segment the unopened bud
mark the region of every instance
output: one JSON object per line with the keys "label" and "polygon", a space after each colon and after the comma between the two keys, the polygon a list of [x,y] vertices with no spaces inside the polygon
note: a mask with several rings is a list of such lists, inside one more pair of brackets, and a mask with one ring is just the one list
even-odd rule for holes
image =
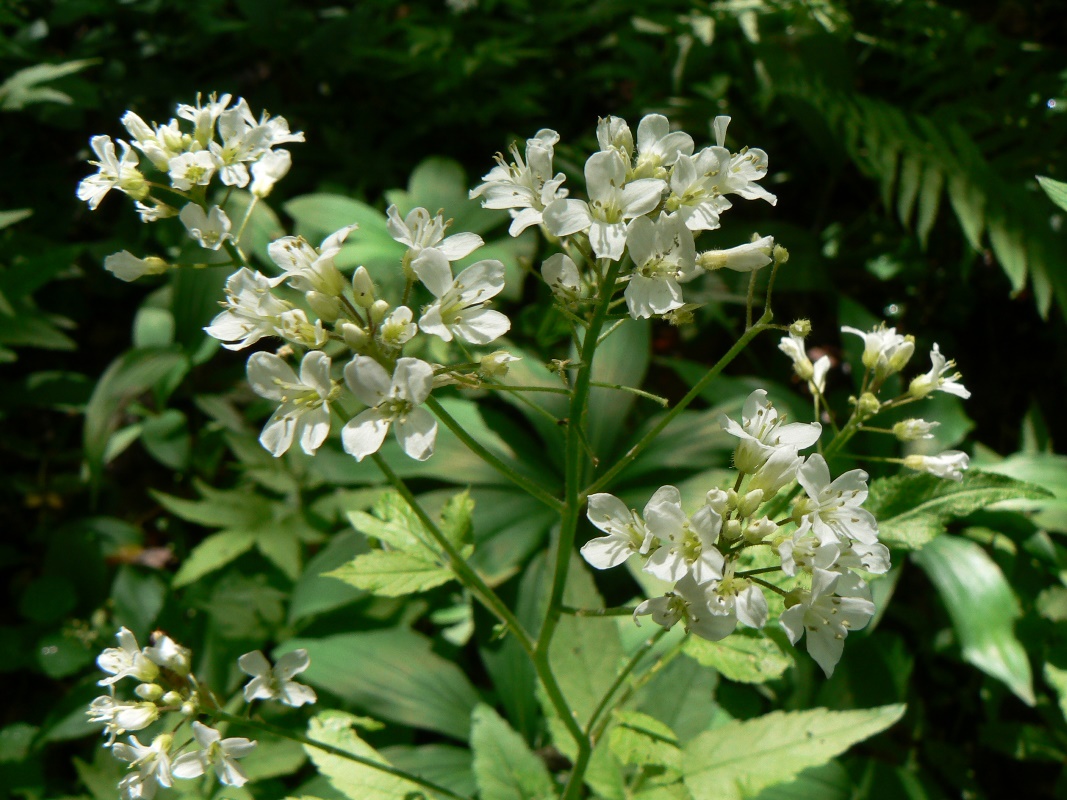
{"label": "unopened bud", "polygon": [[878,413],[881,408],[881,403],[875,395],[869,392],[865,392],[859,399],[856,406],[857,414],[861,420],[866,420]]}
{"label": "unopened bud", "polygon": [[725,268],[741,272],[751,272],[772,262],[771,254],[774,245],[772,237],[766,236],[749,243],[725,250],[708,251],[698,255],[696,261],[698,266],[708,271],[712,271]]}
{"label": "unopened bud", "polygon": [[889,368],[891,373],[895,373],[900,371],[906,366],[914,351],[914,346],[915,340],[914,336],[909,334],[904,339],[900,346],[895,349],[889,360]]}
{"label": "unopened bud", "polygon": [[384,300],[376,300],[370,307],[369,311],[372,322],[376,325],[380,325],[390,311],[390,306],[388,302]]}
{"label": "unopened bud", "polygon": [[938,386],[938,381],[935,379],[931,379],[929,375],[924,374],[916,377],[910,382],[908,393],[913,397],[919,399],[926,397],[934,391]]}
{"label": "unopened bud", "polygon": [[934,437],[933,430],[941,424],[935,421],[931,422],[920,419],[912,418],[897,423],[892,427],[892,432],[897,439],[901,441],[913,441],[921,439],[929,439]]}
{"label": "unopened bud", "polygon": [[500,350],[483,356],[479,360],[478,372],[482,377],[492,379],[499,379],[505,377],[509,370],[509,363],[520,359],[503,350]]}
{"label": "unopened bud", "polygon": [[778,528],[777,524],[765,516],[749,523],[744,534],[746,541],[753,543],[758,543],[777,532]]}
{"label": "unopened bud", "polygon": [[759,507],[763,501],[764,497],[764,493],[762,489],[756,489],[747,493],[737,501],[737,509],[739,517],[744,518],[752,515]]}
{"label": "unopened bud", "polygon": [[180,711],[184,716],[191,717],[197,715],[199,711],[199,707],[197,703],[191,700],[182,704]]}
{"label": "unopened bud", "polygon": [[363,353],[371,339],[365,330],[359,326],[353,323],[344,323],[341,327],[341,331],[345,342],[352,350]]}
{"label": "unopened bud", "polygon": [[352,287],[356,304],[363,308],[370,308],[375,300],[375,294],[373,282],[365,267],[359,266],[354,272],[352,278]]}
{"label": "unopened bud", "polygon": [[773,259],[776,264],[784,264],[788,262],[789,258],[789,252],[785,247],[776,244],[772,251],[772,255]]}
{"label": "unopened bud", "polygon": [[154,683],[141,683],[134,690],[135,694],[145,700],[151,702],[155,702],[164,696],[164,691],[162,687]]}
{"label": "unopened bud", "polygon": [[742,526],[740,521],[736,519],[730,519],[725,522],[722,529],[722,534],[724,538],[730,541],[735,541],[741,538],[742,534]]}
{"label": "unopened bud", "polygon": [[340,314],[341,310],[341,306],[339,301],[336,297],[332,297],[313,290],[305,293],[305,298],[313,312],[325,322],[330,323],[336,321]]}
{"label": "unopened bud", "polygon": [[160,697],[160,701],[163,705],[170,706],[177,706],[183,704],[183,698],[177,691],[168,691]]}
{"label": "unopened bud", "polygon": [[728,511],[729,497],[727,493],[721,489],[716,488],[707,492],[705,502],[707,506],[721,516],[725,516]]}
{"label": "unopened bud", "polygon": [[737,508],[739,500],[738,492],[732,488],[726,491],[726,496],[727,508],[732,510]]}
{"label": "unopened bud", "polygon": [[802,339],[807,337],[810,333],[812,328],[810,321],[807,319],[800,319],[793,322],[790,326],[789,333]]}

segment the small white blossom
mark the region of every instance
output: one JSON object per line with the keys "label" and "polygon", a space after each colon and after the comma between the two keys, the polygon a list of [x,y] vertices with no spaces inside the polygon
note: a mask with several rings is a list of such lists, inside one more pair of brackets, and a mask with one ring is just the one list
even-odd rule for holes
{"label": "small white blossom", "polygon": [[312,247],[303,237],[289,236],[276,240],[268,246],[268,256],[282,270],[282,274],[269,280],[271,286],[275,287],[286,281],[295,289],[302,292],[314,290],[331,297],[337,297],[343,293],[345,281],[333,262],[347,237],[358,225],[352,224],[335,231],[322,242],[319,248]]}
{"label": "small white blossom", "polygon": [[390,427],[395,426],[394,433],[401,446],[410,457],[420,461],[426,460],[433,454],[438,424],[430,412],[420,407],[429,396],[433,385],[433,368],[425,362],[414,358],[402,358],[398,360],[392,377],[373,358],[357,355],[344,369],[345,382],[358,399],[369,407],[347,423],[342,430],[342,441],[345,450],[359,461],[379,450]]}
{"label": "small white blossom", "polygon": [[253,679],[243,689],[246,702],[251,702],[255,699],[273,699],[294,707],[316,702],[317,696],[313,689],[303,684],[291,680],[293,676],[307,669],[311,662],[306,649],[298,649],[283,655],[276,661],[273,667],[260,650],[242,655],[238,660],[238,667]]}
{"label": "small white blossom", "polygon": [[844,641],[849,631],[865,628],[875,611],[875,605],[871,602],[869,587],[857,576],[849,573],[842,575],[828,575],[827,580],[813,580],[812,590],[795,592],[794,603],[781,614],[779,622],[795,646],[806,632],[808,652],[830,678],[843,652]]}
{"label": "small white blossom", "polygon": [[565,254],[558,253],[551,256],[543,262],[541,270],[542,277],[553,293],[561,302],[572,303],[579,298],[581,290],[581,281],[579,272],[573,260]]}
{"label": "small white blossom", "polygon": [[138,258],[127,250],[107,256],[104,262],[104,267],[122,281],[132,282],[146,275],[162,274],[169,269],[169,264],[157,257],[149,257],[145,259]]}
{"label": "small white blossom", "polygon": [[664,581],[677,581],[690,574],[698,585],[722,578],[724,558],[715,546],[722,526],[722,518],[707,504],[688,518],[682,509],[680,492],[673,486],[663,486],[653,495],[645,509],[645,523],[660,545],[646,562],[643,570]]}
{"label": "small white blossom", "polygon": [[262,198],[268,196],[276,183],[288,174],[292,161],[291,155],[288,150],[281,149],[273,151],[268,151],[251,166],[252,179],[250,192],[257,197]]}
{"label": "small white blossom", "polygon": [[133,146],[139,150],[162,172],[168,172],[171,159],[190,149],[193,144],[193,138],[181,131],[177,121],[172,119],[167,125],[151,127],[140,117],[132,111],[127,111],[120,121],[133,138]]}
{"label": "small white blossom", "polygon": [[305,311],[301,309],[290,309],[285,311],[278,316],[275,329],[278,335],[290,342],[309,348],[318,348],[323,346],[329,338],[325,330],[321,319],[317,319],[314,323],[310,322]]}
{"label": "small white blossom", "polygon": [[158,675],[159,671],[157,665],[150,660],[140,648],[133,633],[123,626],[116,635],[119,642],[119,648],[106,648],[97,659],[97,664],[100,669],[112,676],[98,681],[98,685],[104,686],[113,684],[125,677],[130,677],[143,682],[153,682]]}
{"label": "small white blossom", "polygon": [[778,448],[802,449],[814,445],[821,433],[821,426],[818,422],[783,424],[776,410],[767,398],[766,390],[758,389],[750,394],[742,408],[742,420],[740,425],[725,414],[720,419],[720,423],[726,432],[740,439],[734,458],[735,465],[740,471],[748,473],[756,472]]}
{"label": "small white blossom", "polygon": [[173,784],[169,751],[173,740],[172,735],[164,734],[155,738],[150,746],[142,745],[136,736],[131,736],[129,742],[115,744],[112,750],[113,756],[122,761],[129,762],[130,768],[135,771],[122,779],[119,784],[120,794],[124,800],[151,800],[155,795],[159,786],[170,788]]}
{"label": "small white blossom", "polygon": [[665,178],[667,174],[666,168],[675,164],[680,156],[693,154],[694,144],[692,137],[687,133],[680,131],[671,132],[669,120],[661,114],[648,114],[638,123],[636,155],[631,177],[636,178]]}
{"label": "small white blossom", "polygon": [[[628,508],[619,498],[607,493],[595,493],[588,496],[587,517],[592,524],[607,535],[589,540],[581,549],[581,555],[589,564],[598,569],[608,569],[622,563],[633,554],[647,555],[653,544],[653,535],[641,516],[635,511]],[[652,503],[650,499],[646,511]]]}
{"label": "small white blossom", "polygon": [[223,739],[218,731],[195,720],[192,724],[193,735],[203,749],[182,755],[173,761],[171,772],[175,778],[186,779],[198,777],[213,769],[221,784],[240,787],[247,783],[248,777],[236,760],[249,754],[256,747],[256,742],[236,737]]}
{"label": "small white blossom", "polygon": [[209,95],[207,104],[202,103],[200,94],[198,92],[195,106],[187,104],[178,104],[176,111],[178,117],[194,123],[194,137],[202,147],[206,147],[213,137],[216,122],[224,111],[228,108],[232,98],[231,94],[224,94],[220,97],[213,93]]}
{"label": "small white blossom", "polygon": [[864,340],[863,365],[868,369],[874,370],[875,380],[882,380],[889,375],[899,372],[907,363],[914,351],[914,337],[897,334],[895,328],[886,326],[883,322],[877,327],[867,333],[851,327],[842,327],[842,332],[855,334]]}
{"label": "small white blossom", "polygon": [[196,186],[208,186],[216,170],[215,160],[209,152],[201,150],[196,152],[186,152],[172,158],[167,166],[172,187],[186,192]]}
{"label": "small white blossom", "polygon": [[203,330],[211,336],[222,341],[227,349],[237,350],[250,346],[266,336],[276,335],[280,316],[292,307],[272,294],[270,281],[257,271],[242,268],[228,278],[225,289],[226,299],[223,304],[224,310]]}
{"label": "small white blossom", "polygon": [[146,728],[159,718],[160,710],[156,703],[147,701],[137,702],[118,701],[109,694],[95,698],[91,703],[87,713],[90,723],[102,723],[105,727],[105,733],[109,738],[109,743],[113,743],[116,736],[129,731],[137,731]]}
{"label": "small white blossom", "polygon": [[116,155],[114,144],[109,136],[103,135],[91,137],[90,144],[99,161],[89,161],[91,165],[98,167],[98,173],[87,177],[80,182],[76,192],[78,199],[87,202],[91,210],[95,210],[106,195],[113,188],[128,194],[136,200],[142,200],[149,194],[149,188],[143,175],[138,168],[139,161],[137,156],[126,142],[119,140],[121,151],[121,158]]}
{"label": "small white blossom", "polygon": [[186,228],[190,236],[204,248],[211,250],[219,250],[226,241],[233,238],[231,232],[232,223],[219,206],[212,206],[207,213],[198,205],[194,203],[188,203],[181,210],[179,218]]}
{"label": "small white blossom", "polygon": [[151,205],[145,203],[139,200],[135,202],[135,208],[142,222],[148,223],[157,221],[163,219],[170,218],[178,215],[178,210],[154,198],[150,198]]}
{"label": "small white blossom", "polygon": [[264,352],[256,352],[249,358],[247,369],[249,381],[254,391],[261,396],[281,404],[267,422],[259,438],[260,443],[275,457],[281,457],[297,439],[303,451],[312,456],[326,439],[331,426],[329,402],[335,394],[335,385],[330,377],[331,359],[320,351],[313,351],[305,354],[302,360],[299,379],[289,364],[276,355]]}
{"label": "small white blossom", "polygon": [[722,639],[732,631],[736,625],[736,619],[714,613],[710,607],[707,590],[708,586],[699,586],[691,575],[686,575],[674,586],[673,590],[660,597],[648,599],[637,606],[634,611],[635,623],[639,616],[650,615],[653,621],[668,630],[681,621],[686,631],[712,641]]}
{"label": "small white blossom", "polygon": [[485,260],[477,262],[464,270],[453,280],[447,257],[437,249],[431,248],[423,251],[412,263],[412,270],[437,299],[425,309],[419,321],[419,328],[426,333],[437,336],[448,342],[455,337],[474,344],[488,344],[506,333],[510,328],[510,320],[503,313],[485,307],[488,302],[504,289],[504,265],[498,260]]}
{"label": "small white blossom", "polygon": [[485,182],[469,192],[470,198],[482,197],[482,207],[493,209],[508,209],[513,219],[509,232],[512,237],[517,236],[530,226],[541,224],[545,208],[556,200],[567,197],[567,191],[561,187],[566,177],[561,173],[553,175],[552,166],[555,145],[560,137],[554,130],[542,129],[532,138],[527,140],[525,162],[519,153],[517,143],[510,146],[513,162],[508,164],[500,154],[496,158],[498,165],[482,178]]}
{"label": "small white blossom", "polygon": [[728,168],[730,155],[723,147],[711,147],[703,150],[695,156],[681,155],[671,171],[669,182],[670,193],[664,206],[667,210],[681,218],[691,231],[713,230],[719,228],[721,214],[733,206],[724,196],[716,182],[716,176]]}
{"label": "small white blossom", "polygon": [[443,237],[448,225],[441,214],[431,217],[428,211],[421,207],[414,208],[402,219],[395,204],[387,209],[387,229],[394,240],[407,246],[413,258],[427,248],[434,248],[441,252],[449,262],[457,261],[466,257],[484,244],[481,237],[473,233],[465,232]]}
{"label": "small white blossom", "polygon": [[778,349],[787,355],[793,363],[794,373],[803,380],[808,381],[814,377],[814,367],[807,353],[803,338],[791,332],[779,341]]}
{"label": "small white blossom", "polygon": [[918,455],[909,455],[904,458],[903,463],[905,467],[955,481],[962,481],[963,472],[969,468],[969,455],[960,451],[951,450],[934,456]]}
{"label": "small white blossom", "polygon": [[181,676],[188,676],[191,666],[191,651],[187,648],[178,644],[168,636],[158,631],[153,636],[154,640],[152,645],[144,649],[144,655],[157,665]]}
{"label": "small white blossom", "polygon": [[511,363],[522,359],[503,350],[498,350],[480,357],[478,361],[478,372],[483,378],[497,380],[507,376]]}
{"label": "small white blossom", "polygon": [[663,314],[685,305],[679,283],[692,279],[700,272],[695,265],[695,247],[692,233],[678,217],[662,216],[655,222],[644,216],[633,219],[628,228],[627,245],[635,266],[625,290],[626,303],[631,317],[638,319],[648,318],[655,314]]}
{"label": "small white blossom", "polygon": [[946,360],[939,350],[939,346],[935,343],[930,354],[932,367],[929,372],[913,379],[909,387],[909,394],[913,397],[922,398],[935,391],[942,391],[964,399],[970,398],[971,394],[959,381],[961,377],[959,372],[947,375],[945,374],[956,367],[955,360]]}
{"label": "small white blossom", "polygon": [[794,508],[794,516],[799,520],[808,519],[815,534],[822,543],[838,542],[845,544],[852,539],[869,545],[877,542],[877,524],[873,515],[861,506],[868,496],[867,482],[868,474],[862,470],[850,470],[831,482],[828,465],[821,454],[812,454],[798,470],[797,479],[806,492],[807,497],[799,499]]}
{"label": "small white blossom", "polygon": [[724,268],[740,272],[751,272],[761,268],[772,262],[773,258],[774,242],[773,237],[766,236],[748,243],[724,250],[707,251],[699,255],[696,260],[697,265],[706,270],[712,271]]}
{"label": "small white blossom", "polygon": [[399,306],[392,311],[383,321],[378,330],[378,337],[383,346],[391,350],[397,350],[417,335],[418,327],[414,322],[412,310],[406,306]]}

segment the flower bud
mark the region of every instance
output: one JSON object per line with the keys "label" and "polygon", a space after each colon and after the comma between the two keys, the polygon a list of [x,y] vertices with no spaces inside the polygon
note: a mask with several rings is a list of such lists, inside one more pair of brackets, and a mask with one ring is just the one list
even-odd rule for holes
{"label": "flower bud", "polygon": [[722,529],[722,534],[724,538],[730,541],[735,541],[741,538],[742,534],[742,526],[740,521],[736,519],[730,519],[725,522]]}
{"label": "flower bud", "polygon": [[902,421],[895,424],[892,429],[893,434],[899,441],[915,441],[921,439],[929,439],[934,437],[933,430],[939,426],[940,422],[930,422],[920,419],[912,419]]}
{"label": "flower bud", "polygon": [[341,306],[339,300],[335,297],[328,296],[317,291],[312,290],[305,293],[305,298],[313,312],[325,322],[330,323],[336,321],[340,314],[341,310]]}
{"label": "flower bud", "polygon": [[738,517],[745,518],[752,515],[759,507],[763,501],[764,497],[764,492],[760,488],[746,493],[743,497],[739,498],[737,505]]}
{"label": "flower bud", "polygon": [[762,517],[749,523],[744,534],[746,541],[753,543],[757,543],[778,532],[778,525],[767,517]]}
{"label": "flower bud", "polygon": [[191,700],[182,704],[180,711],[184,716],[191,717],[197,715],[199,711],[199,706],[195,701]]}
{"label": "flower bud", "polygon": [[857,403],[857,414],[861,420],[866,420],[878,413],[881,407],[881,403],[875,395],[870,392],[865,392],[859,399]]}
{"label": "flower bud", "polygon": [[479,374],[484,378],[497,380],[506,376],[509,370],[509,363],[520,359],[503,350],[499,350],[480,357],[478,370]]}
{"label": "flower bud", "polygon": [[154,683],[141,683],[134,690],[135,694],[145,700],[151,702],[159,701],[164,695],[164,689],[159,685]]}
{"label": "flower bud", "polygon": [[389,303],[384,300],[376,300],[370,307],[369,311],[372,322],[377,326],[384,320],[390,309]]}
{"label": "flower bud", "polygon": [[706,495],[705,504],[720,516],[725,516],[729,509],[729,495],[721,489],[716,488],[708,491]]}
{"label": "flower bud", "polygon": [[789,251],[783,246],[776,244],[772,251],[772,256],[776,264],[784,264],[788,262],[789,258]]}
{"label": "flower bud", "polygon": [[373,282],[365,267],[359,266],[354,272],[352,278],[352,286],[356,304],[363,308],[370,308],[375,301],[375,295]]}
{"label": "flower bud", "polygon": [[163,694],[159,701],[162,704],[166,706],[177,706],[183,704],[183,697],[177,692],[172,690]]}
{"label": "flower bud", "polygon": [[696,261],[698,266],[708,271],[712,271],[724,268],[742,272],[751,272],[772,262],[771,254],[774,245],[773,237],[767,236],[746,244],[724,250],[707,251],[698,255]]}
{"label": "flower bud", "polygon": [[342,335],[346,344],[353,350],[357,352],[363,352],[366,348],[370,340],[368,333],[362,328],[356,324],[352,323],[344,323],[341,327]]}
{"label": "flower bud", "polygon": [[802,339],[807,337],[810,333],[812,328],[810,321],[807,319],[800,319],[793,322],[790,326],[789,333]]}
{"label": "flower bud", "polygon": [[893,352],[888,361],[890,372],[895,373],[901,371],[906,365],[914,352],[915,342],[914,336],[910,334],[904,337],[904,341]]}

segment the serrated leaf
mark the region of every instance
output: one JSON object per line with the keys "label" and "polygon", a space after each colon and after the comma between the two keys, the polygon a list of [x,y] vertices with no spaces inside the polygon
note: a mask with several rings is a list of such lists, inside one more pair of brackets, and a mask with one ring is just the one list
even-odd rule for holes
{"label": "serrated leaf", "polygon": [[1014,292],[1020,292],[1025,287],[1028,269],[1026,249],[1020,232],[1010,227],[1002,220],[996,219],[989,222],[989,235],[992,248],[997,260],[1008,277]]}
{"label": "serrated leaf", "polygon": [[696,800],[742,800],[769,786],[789,780],[806,768],[823,764],[855,744],[888,728],[902,717],[905,707],[898,704],[871,709],[835,712],[820,708],[801,712],[774,712],[751,720],[733,721],[697,737],[685,749],[684,773],[685,783]]}
{"label": "serrated leaf", "polygon": [[550,798],[555,796],[553,781],[543,761],[531,751],[524,740],[489,706],[481,704],[473,710],[470,741],[473,752],[473,771],[481,800],[532,800],[536,798]]}
{"label": "serrated leaf", "polygon": [[968,242],[976,252],[982,248],[982,238],[985,228],[985,195],[970,182],[965,172],[956,172],[949,178],[948,185],[949,200]]}
{"label": "serrated leaf", "polygon": [[1054,180],[1045,176],[1035,176],[1042,189],[1052,202],[1056,204],[1060,209],[1067,211],[1067,183]]}
{"label": "serrated leaf", "polygon": [[932,163],[925,168],[918,203],[918,212],[916,226],[916,232],[922,248],[925,250],[929,236],[935,223],[940,205],[942,191],[944,183],[944,173],[938,164]]}
{"label": "serrated leaf", "polygon": [[[321,774],[327,777],[332,787],[351,800],[405,800],[426,795],[426,790],[418,784],[305,744],[305,751]],[[308,736],[313,740],[322,742],[358,756],[391,766],[377,751],[359,737],[353,728],[353,719],[351,715],[337,711],[328,711],[314,717],[309,723]]]}
{"label": "serrated leaf", "polygon": [[685,645],[685,652],[701,664],[715,669],[728,680],[744,683],[763,683],[780,677],[793,663],[793,659],[788,655],[772,640],[762,635],[735,633],[720,641],[713,642],[691,635]]}
{"label": "serrated leaf", "polygon": [[356,556],[351,562],[324,574],[343,581],[354,587],[379,596],[390,597],[399,597],[428,590],[447,582],[454,577],[450,570],[433,561],[427,560],[417,555],[400,551],[385,551],[379,550]]}
{"label": "serrated leaf", "polygon": [[477,791],[472,769],[472,753],[468,748],[442,744],[431,744],[418,746],[396,745],[383,748],[380,751],[394,766],[448,788],[464,797],[473,797]]}
{"label": "serrated leaf", "polygon": [[1014,633],[1014,621],[1021,616],[1021,610],[1008,582],[998,566],[983,548],[974,542],[957,536],[944,535],[933,541],[911,556],[936,586],[950,616],[965,660],[1003,683],[1028,705],[1034,705],[1031,667],[1026,652]]}
{"label": "serrated leaf", "polygon": [[229,530],[211,535],[193,549],[173,579],[172,586],[176,588],[186,585],[211,572],[221,568],[252,548],[255,543],[255,534],[248,531]]}
{"label": "serrated leaf", "polygon": [[682,756],[676,735],[667,725],[648,715],[633,711],[615,711],[616,725],[610,730],[609,739],[611,751],[624,765],[643,766],[654,765],[674,769],[681,768]]}
{"label": "serrated leaf", "polygon": [[1050,495],[1042,488],[997,474],[972,470],[964,474],[962,481],[954,482],[926,474],[900,475],[876,480],[871,483],[869,496],[865,506],[878,520],[880,540],[891,548],[916,550],[924,546],[944,531],[947,523],[953,519],[964,517],[993,503],[1016,498],[1044,498]]}
{"label": "serrated leaf", "polygon": [[152,492],[154,498],[168,511],[183,520],[199,525],[216,528],[257,528],[271,519],[271,501],[264,496],[244,489],[228,490],[217,490],[198,480],[193,483],[201,497],[197,500],[180,498],[157,491]]}
{"label": "serrated leaf", "polygon": [[405,627],[335,635],[327,638],[291,640],[274,655],[300,648],[308,649],[312,664],[303,675],[310,684],[330,692],[378,717],[417,728],[434,730],[466,742],[470,729],[470,713],[478,702],[478,693],[457,665],[433,653],[431,640]]}

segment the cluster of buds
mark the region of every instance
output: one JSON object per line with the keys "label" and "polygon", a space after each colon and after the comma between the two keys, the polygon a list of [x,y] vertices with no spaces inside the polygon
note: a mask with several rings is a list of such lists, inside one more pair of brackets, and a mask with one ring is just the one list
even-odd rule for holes
{"label": "cluster of buds", "polygon": [[[128,763],[130,772],[118,784],[122,800],[152,800],[159,787],[171,787],[175,779],[193,779],[213,772],[222,784],[242,787],[249,779],[237,760],[252,752],[257,742],[241,737],[223,738],[219,731],[199,720],[218,711],[219,705],[212,693],[199,682],[191,670],[191,652],[160,632],[153,633],[151,645],[140,649],[133,633],[123,627],[117,635],[119,647],[104,649],[96,663],[109,676],[97,682],[110,692],[93,700],[87,712],[91,722],[104,724],[105,743],[116,759]],[[259,650],[240,657],[238,667],[253,678],[244,688],[245,700],[272,699],[294,707],[315,702],[316,696],[312,689],[291,679],[309,665],[307,651],[299,650],[283,655],[273,667]],[[133,691],[136,701],[117,698],[116,685],[126,677],[138,682]],[[148,745],[142,744],[136,735],[129,735],[126,741],[117,741],[120,736],[152,729],[156,732]]]}
{"label": "cluster of buds", "polygon": [[592,259],[616,263],[628,256],[628,267],[620,276],[629,313],[634,319],[660,317],[674,321],[691,316],[680,286],[706,272],[725,268],[749,273],[769,264],[784,262],[789,255],[769,237],[753,237],[753,241],[732,248],[697,253],[694,235],[719,228],[721,215],[733,206],[727,195],[776,203],[776,198],[757,183],[767,175],[767,153],[747,147],[733,154],[724,146],[729,117],[718,116],[713,124],[717,144],[696,152],[693,138],[687,132],[671,131],[667,117],[653,113],[640,120],[635,138],[626,122],[618,117],[601,118],[596,132],[600,148],[585,161],[587,200],[573,199],[563,187],[564,174],[553,174],[554,147],[560,138],[555,131],[544,129],[527,141],[525,161],[513,144],[511,163],[499,155],[497,165],[470,194],[488,208],[509,210],[513,218],[512,236],[537,223],[554,239],[562,239],[565,252],[552,256],[543,263],[541,275],[562,305],[574,305],[581,299],[585,287],[596,285],[594,267],[580,268]]}
{"label": "cluster of buds", "polygon": [[[896,422],[889,430],[870,426],[869,421],[879,413],[924,399],[939,391],[964,399],[970,398],[970,392],[960,383],[961,375],[955,368],[955,361],[946,359],[935,342],[930,353],[931,366],[930,371],[912,378],[905,393],[885,400],[880,396],[888,378],[904,371],[916,350],[914,336],[898,334],[896,329],[883,323],[866,332],[847,326],[841,332],[858,336],[865,342],[861,359],[864,369],[860,395],[852,399],[856,429],[891,434],[900,442],[909,443],[932,439],[939,423],[918,418],[910,418]],[[779,348],[792,360],[795,376],[806,381],[813,396],[822,401],[830,362],[826,355],[811,362],[803,341],[810,331],[810,323],[802,319],[791,327],[788,336],[782,338]],[[950,450],[934,455],[912,453],[897,461],[907,468],[958,481],[969,465],[969,457],[961,451]]]}
{"label": "cluster of buds", "polygon": [[[659,488],[640,514],[610,494],[590,494],[587,516],[594,526],[608,535],[592,539],[582,547],[582,555],[594,568],[607,569],[634,557],[643,560],[643,571],[675,585],[665,595],[642,602],[635,610],[635,617],[647,615],[668,630],[680,621],[693,634],[713,641],[732,634],[738,623],[762,629],[769,615],[764,589],[784,595],[786,607],[778,621],[794,644],[806,633],[808,651],[829,676],[840,658],[848,631],[864,627],[875,612],[868,585],[858,571],[880,575],[890,568],[889,550],[878,541],[876,520],[862,505],[867,495],[867,473],[854,469],[832,480],[823,455],[800,455],[821,437],[820,423],[785,423],[762,390],[755,390],[745,402],[740,423],[724,415],[722,428],[740,440],[733,456],[738,475],[732,489],[710,489],[702,506],[689,516],[683,511],[680,493],[673,485]],[[764,548],[774,555],[775,564],[746,570],[754,548]],[[779,571],[797,584],[790,591],[756,576]],[[780,513],[796,484],[802,489],[787,513]]]}

